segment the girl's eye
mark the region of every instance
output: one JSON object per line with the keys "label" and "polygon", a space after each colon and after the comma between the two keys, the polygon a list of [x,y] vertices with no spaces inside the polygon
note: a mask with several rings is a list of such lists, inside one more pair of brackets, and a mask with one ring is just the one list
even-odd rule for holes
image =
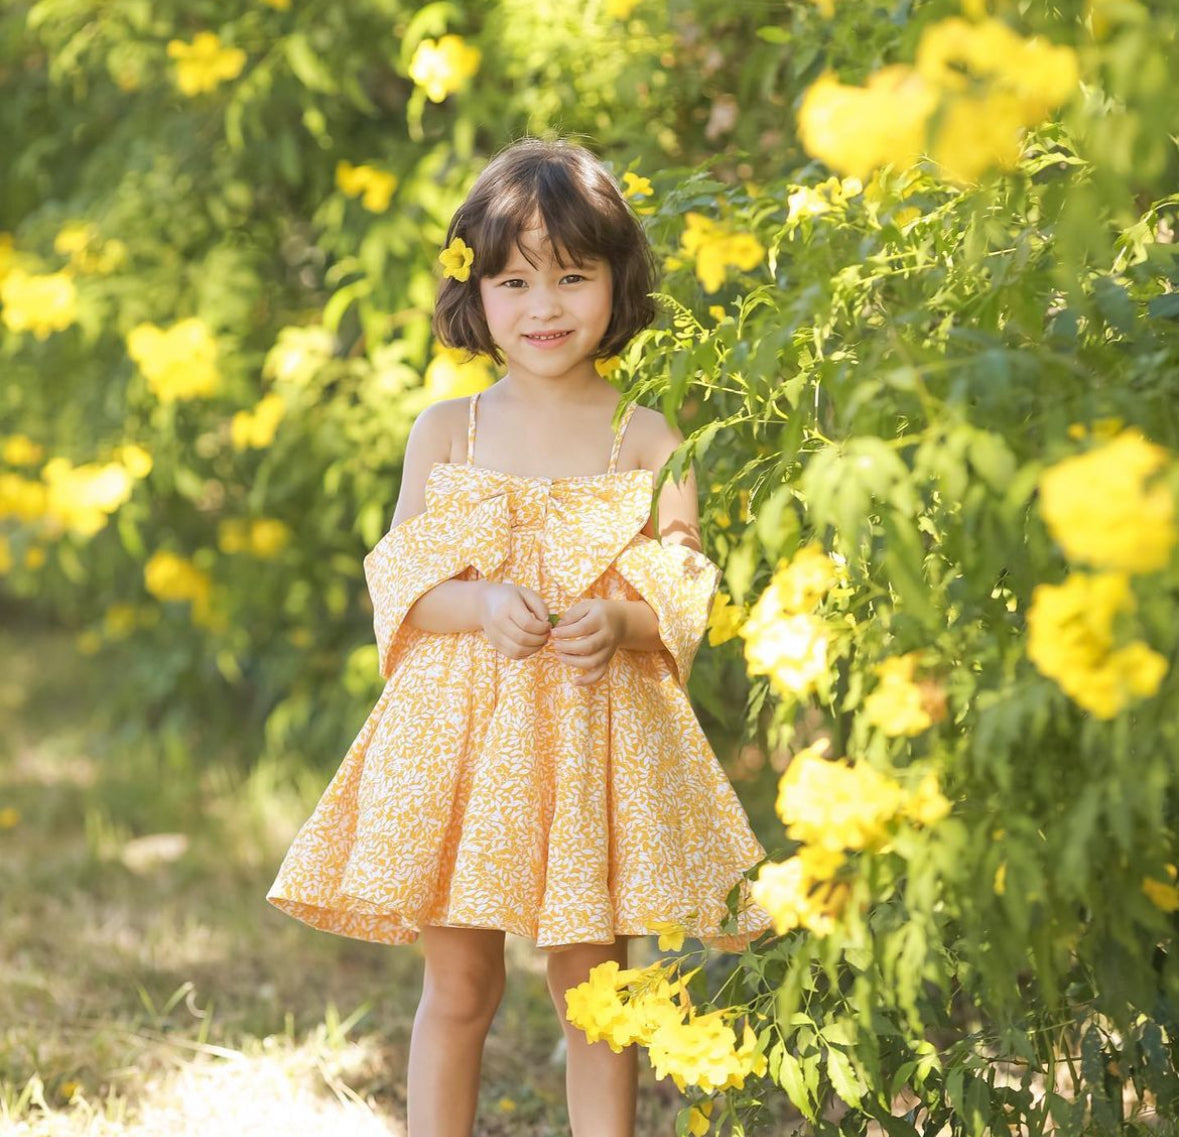
{"label": "girl's eye", "polygon": [[[501,283],[501,288],[518,283],[521,284],[526,283],[520,278],[511,278]],[[577,273],[568,273],[561,279],[564,280],[573,277],[583,280],[588,279],[581,274]]]}

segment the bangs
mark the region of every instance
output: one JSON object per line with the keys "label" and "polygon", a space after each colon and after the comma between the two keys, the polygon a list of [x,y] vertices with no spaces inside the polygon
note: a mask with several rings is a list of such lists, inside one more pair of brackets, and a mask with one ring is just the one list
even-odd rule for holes
{"label": "bangs", "polygon": [[535,269],[540,266],[520,242],[521,234],[537,225],[545,232],[540,242],[549,246],[558,265],[564,269],[569,263],[581,267],[589,258],[610,258],[616,247],[600,214],[583,198],[580,186],[563,166],[555,163],[537,167],[531,183],[513,185],[501,198],[489,206],[471,236],[477,252],[473,275],[493,277],[501,273],[516,251]]}

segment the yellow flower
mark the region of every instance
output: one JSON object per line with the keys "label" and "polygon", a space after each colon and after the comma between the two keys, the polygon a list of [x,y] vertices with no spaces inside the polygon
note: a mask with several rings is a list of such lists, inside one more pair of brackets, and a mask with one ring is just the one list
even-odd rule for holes
{"label": "yellow flower", "polygon": [[638,4],[638,0],[606,0],[605,11],[610,18],[621,20],[628,19]]}
{"label": "yellow flower", "polygon": [[797,551],[789,562],[782,562],[778,565],[766,591],[767,603],[775,603],[784,611],[791,613],[812,612],[823,598],[838,582],[834,560],[815,542],[810,542]]}
{"label": "yellow flower", "polygon": [[1142,885],[1143,891],[1153,904],[1166,913],[1172,913],[1179,910],[1179,889],[1176,888],[1175,881],[1179,871],[1174,864],[1166,864],[1166,870],[1171,879],[1169,883],[1151,878],[1144,878]]}
{"label": "yellow flower", "polygon": [[780,780],[775,807],[791,838],[805,843],[817,857],[820,850],[841,854],[846,849],[863,849],[879,845],[885,838],[888,824],[901,810],[904,800],[900,785],[862,762],[852,765],[845,760],[830,760],[820,757],[827,745],[824,740],[794,756]]}
{"label": "yellow flower", "polygon": [[392,194],[399,183],[395,175],[368,165],[353,166],[350,162],[342,160],[337,163],[336,172],[336,183],[338,188],[348,196],[353,197],[363,195],[362,202],[365,208],[372,212],[382,212],[388,207]]}
{"label": "yellow flower", "polygon": [[686,228],[680,239],[683,251],[695,257],[697,277],[707,292],[716,292],[726,281],[726,268],[731,266],[748,272],[764,259],[765,249],[753,234],[734,232],[702,214],[690,210],[685,216]]}
{"label": "yellow flower", "polygon": [[1004,895],[1006,891],[1006,877],[1007,863],[1004,861],[999,864],[994,875],[992,888],[996,895]]}
{"label": "yellow flower", "polygon": [[926,708],[923,693],[913,679],[919,653],[912,652],[883,661],[876,669],[880,680],[878,687],[863,701],[866,719],[889,736],[907,735],[913,736],[921,733],[930,727],[933,721]]}
{"label": "yellow flower", "polygon": [[756,879],[750,882],[750,897],[771,916],[776,934],[780,935],[801,926],[820,938],[831,934],[846,902],[848,890],[846,884],[831,879],[842,860],[834,866],[830,858],[815,854],[814,850],[804,845],[796,855],[784,862],[769,862],[761,866]]}
{"label": "yellow flower", "polygon": [[772,687],[780,696],[801,698],[816,690],[827,673],[827,653],[828,639],[826,626],[822,620],[810,614],[785,615],[777,614],[759,598],[739,632],[745,641],[744,654],[749,675],[767,674]]}
{"label": "yellow flower", "polygon": [[474,252],[461,237],[456,236],[451,242],[449,246],[440,253],[438,259],[444,267],[444,276],[451,277],[461,282],[465,282],[469,279],[470,271],[474,258]]}
{"label": "yellow flower", "polygon": [[477,72],[481,61],[481,52],[477,47],[467,44],[460,35],[443,35],[439,40],[424,39],[417,45],[409,67],[409,73],[414,82],[423,88],[428,98],[435,103],[441,103],[450,95],[462,89],[470,78]]}
{"label": "yellow flower", "polygon": [[821,75],[805,90],[798,114],[799,139],[807,152],[840,173],[862,179],[886,162],[904,169],[919,160],[924,148],[927,120],[937,105],[938,94],[912,67],[896,63],[882,68],[870,77],[865,87],[844,85],[829,71]]}
{"label": "yellow flower", "polygon": [[143,448],[133,443],[128,443],[118,447],[115,453],[115,457],[133,477],[140,478],[146,477],[153,467],[153,460],[150,454]]}
{"label": "yellow flower", "polygon": [[177,322],[166,330],[149,323],[139,324],[127,334],[128,352],[139,367],[156,396],[164,403],[213,395],[220,389],[221,379],[217,366],[216,342],[207,326],[200,318],[192,317]]}
{"label": "yellow flower", "polygon": [[1115,649],[1113,624],[1118,613],[1132,611],[1136,605],[1126,575],[1118,573],[1089,574],[1073,573],[1060,585],[1037,584],[1028,614],[1028,655],[1039,671],[1057,682],[1074,701],[1101,719],[1112,718],[1131,698],[1153,696],[1167,670],[1166,659],[1139,640]]}
{"label": "yellow flower", "polygon": [[76,304],[77,298],[75,286],[70,276],[63,272],[39,275],[27,273],[20,269],[13,269],[4,278],[0,286],[0,300],[3,304],[3,321],[10,330],[17,332],[29,330],[40,340],[44,340],[54,331],[65,329],[74,323],[77,315]]}
{"label": "yellow flower", "polygon": [[730,596],[722,590],[718,589],[713,598],[708,619],[709,645],[715,646],[738,636],[744,617],[743,607],[733,604]]}
{"label": "yellow flower", "polygon": [[468,359],[469,354],[465,349],[444,347],[435,342],[435,355],[425,369],[422,383],[426,394],[431,401],[462,396],[486,389],[494,381],[495,377],[490,358],[482,354]]}
{"label": "yellow flower", "polygon": [[605,378],[620,366],[621,360],[617,354],[604,359],[596,359],[594,362],[595,369],[599,375]]}
{"label": "yellow flower", "polygon": [[14,827],[19,824],[21,817],[19,810],[14,807],[8,806],[0,808],[0,829],[9,829]]}
{"label": "yellow flower", "polygon": [[646,177],[628,171],[623,174],[624,194],[627,198],[639,195],[650,195],[654,193],[650,180]]}
{"label": "yellow flower", "polygon": [[134,480],[125,467],[118,463],[73,465],[65,458],[58,457],[48,461],[41,471],[44,483],[43,514],[54,529],[67,530],[83,536],[91,536],[106,526],[110,515],[119,509],[130,497],[134,487]]}
{"label": "yellow flower", "polygon": [[1174,499],[1169,486],[1158,476],[1170,463],[1169,451],[1147,440],[1135,429],[1126,430],[1104,444],[1051,466],[1040,478],[1040,511],[1049,530],[1070,560],[1101,568],[1137,573],[1155,572],[1168,566],[1176,539]]}
{"label": "yellow flower", "polygon": [[646,926],[649,933],[658,935],[658,946],[660,951],[677,951],[681,949],[685,938],[686,930],[682,924],[668,921],[649,921]]}
{"label": "yellow flower", "polygon": [[278,427],[285,415],[286,405],[282,396],[276,392],[270,392],[259,400],[253,409],[239,411],[234,414],[231,424],[231,439],[235,450],[241,451],[250,448],[265,448],[272,443]]}
{"label": "yellow flower", "polygon": [[262,2],[277,10],[289,10],[291,6],[291,0],[262,0]]}
{"label": "yellow flower", "polygon": [[44,447],[23,434],[17,433],[5,438],[0,452],[0,456],[6,464],[16,466],[34,465],[43,459]]}
{"label": "yellow flower", "polygon": [[170,40],[167,46],[168,55],[177,60],[176,80],[181,92],[190,97],[213,90],[223,81],[235,78],[241,73],[247,58],[245,52],[238,48],[225,47],[216,33],[202,30],[190,44],[178,39]]}
{"label": "yellow flower", "polygon": [[918,824],[924,826],[934,825],[949,814],[952,807],[948,799],[941,793],[936,775],[931,771],[924,775],[916,790],[907,797],[903,807],[904,814]]}

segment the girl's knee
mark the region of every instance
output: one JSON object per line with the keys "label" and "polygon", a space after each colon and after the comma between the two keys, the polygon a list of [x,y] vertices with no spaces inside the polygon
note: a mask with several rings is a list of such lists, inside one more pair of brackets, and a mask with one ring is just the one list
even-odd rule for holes
{"label": "girl's knee", "polygon": [[432,1012],[457,1021],[477,1021],[490,1019],[498,1007],[507,985],[503,949],[503,933],[493,930],[432,927],[423,927],[422,932],[426,962],[423,979],[423,1000]]}

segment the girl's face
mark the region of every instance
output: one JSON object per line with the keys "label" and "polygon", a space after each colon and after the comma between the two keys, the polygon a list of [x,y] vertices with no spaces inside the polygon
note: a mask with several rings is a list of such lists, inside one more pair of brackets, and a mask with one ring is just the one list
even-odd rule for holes
{"label": "girl's face", "polygon": [[602,257],[587,261],[580,269],[570,263],[563,269],[556,264],[543,229],[523,230],[520,240],[539,267],[534,268],[514,246],[502,273],[479,280],[483,309],[492,339],[502,352],[512,372],[555,378],[582,370],[598,347],[608,327],[612,310],[612,275],[609,263]]}

